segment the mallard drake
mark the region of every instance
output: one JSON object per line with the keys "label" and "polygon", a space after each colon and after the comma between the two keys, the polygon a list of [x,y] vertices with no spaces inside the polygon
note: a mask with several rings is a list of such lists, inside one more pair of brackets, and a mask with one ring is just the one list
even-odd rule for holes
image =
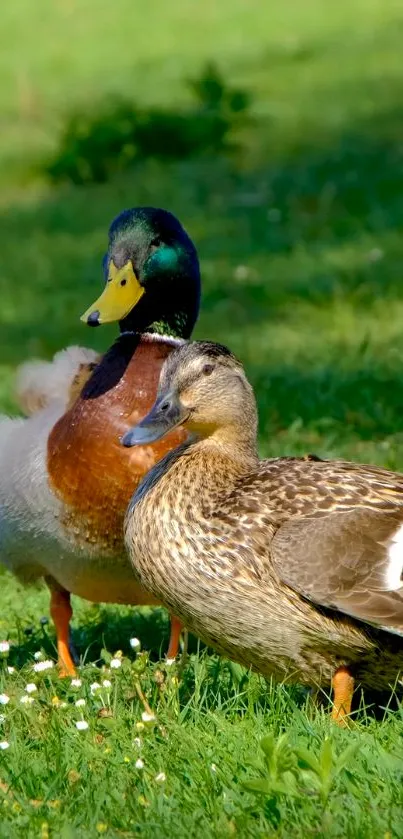
{"label": "mallard drake", "polygon": [[190,433],[188,440],[166,455],[144,478],[132,498],[125,520],[125,540],[137,580],[208,644],[226,656],[269,676],[323,688],[334,687],[333,716],[339,721],[350,712],[354,683],[378,691],[394,683],[403,665],[403,476],[380,468],[341,461],[286,457],[259,461],[256,447],[257,413],[253,391],[239,362],[226,347],[206,342],[197,342],[179,347],[163,364],[156,403],[146,417],[123,437],[124,447],[153,443],[181,425]]}
{"label": "mallard drake", "polygon": [[[169,213],[155,208],[138,208],[122,212],[110,226],[108,251],[104,262],[106,286],[102,295],[82,317],[90,326],[118,320],[121,335],[97,365],[83,363],[79,353],[74,374],[65,387],[47,387],[47,373],[55,378],[55,365],[31,367],[20,376],[20,400],[31,416],[24,420],[4,420],[0,427],[0,554],[2,563],[26,582],[44,578],[51,591],[51,612],[56,628],[59,661],[62,675],[75,673],[69,647],[70,593],[92,601],[131,604],[153,604],[157,602],[134,578],[123,543],[123,518],[133,490],[146,471],[170,449],[184,439],[185,432],[179,428],[163,442],[130,452],[119,445],[120,436],[150,408],[155,396],[161,365],[177,345],[189,338],[199,312],[200,276],[196,248],[177,219]],[[180,628],[178,620],[172,618],[169,656],[176,655]]]}

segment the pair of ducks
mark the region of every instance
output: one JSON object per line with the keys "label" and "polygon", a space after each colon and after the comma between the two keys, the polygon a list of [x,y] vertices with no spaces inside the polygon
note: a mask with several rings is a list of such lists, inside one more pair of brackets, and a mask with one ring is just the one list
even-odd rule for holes
{"label": "pair of ducks", "polygon": [[[96,366],[86,360],[77,373],[69,390],[70,407],[50,404],[9,430],[23,448],[24,474],[5,500],[0,487],[0,536],[2,557],[15,572],[45,577],[50,587],[61,662],[68,671],[69,591],[95,601],[164,603],[174,616],[169,655],[176,651],[180,621],[221,653],[276,678],[334,690],[333,718],[341,722],[350,712],[355,681],[376,691],[393,685],[403,665],[403,476],[373,467],[308,457],[259,461],[256,448],[257,414],[253,391],[238,360],[224,346],[206,342],[186,343],[197,317],[199,301],[199,269],[195,249],[177,220],[162,211],[139,209],[122,214],[111,227],[106,266],[107,285],[103,295],[84,317],[91,324],[119,319],[122,336]],[[157,400],[143,420],[156,389],[159,380]],[[35,504],[28,486],[35,480]],[[6,448],[13,456],[13,441]],[[123,533],[130,562],[124,552]]]}

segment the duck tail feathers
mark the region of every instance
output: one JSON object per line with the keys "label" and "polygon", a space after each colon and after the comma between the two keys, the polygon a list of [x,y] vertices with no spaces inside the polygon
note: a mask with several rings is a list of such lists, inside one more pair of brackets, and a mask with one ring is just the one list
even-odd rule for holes
{"label": "duck tail feathers", "polygon": [[30,416],[55,401],[62,401],[66,410],[74,399],[100,359],[100,355],[93,350],[75,346],[71,346],[55,354],[51,362],[36,360],[28,361],[20,366],[17,370],[15,386],[15,397],[20,408],[26,416]]}

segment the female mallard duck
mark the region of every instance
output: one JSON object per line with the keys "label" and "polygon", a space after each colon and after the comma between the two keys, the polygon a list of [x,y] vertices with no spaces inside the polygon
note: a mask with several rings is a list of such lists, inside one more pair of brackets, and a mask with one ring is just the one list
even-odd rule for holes
{"label": "female mallard duck", "polygon": [[[105,261],[106,288],[100,298],[82,317],[90,325],[119,320],[121,335],[92,371],[93,360],[69,369],[77,374],[57,385],[64,355],[49,366],[30,367],[20,378],[21,400],[31,415],[27,420],[4,420],[0,425],[0,554],[2,563],[24,580],[45,579],[51,591],[51,612],[56,628],[61,673],[74,673],[68,642],[71,615],[70,592],[92,601],[132,604],[153,604],[158,602],[135,581],[122,539],[124,515],[133,490],[143,475],[165,453],[184,439],[184,430],[177,430],[161,444],[143,447],[132,453],[119,445],[119,437],[150,408],[155,396],[161,365],[174,347],[189,337],[198,315],[200,292],[199,266],[195,247],[176,218],[164,210],[139,208],[123,212],[112,224],[109,233],[109,246]],[[177,654],[179,621],[172,619],[169,657]],[[78,350],[77,362],[83,360]]]}
{"label": "female mallard duck", "polygon": [[198,342],[180,347],[163,363],[157,399],[149,414],[122,439],[125,446],[147,445],[183,424],[191,436],[150,471],[135,492],[126,514],[125,539],[137,579],[191,630],[223,654],[278,679],[325,687],[334,685],[334,718],[339,719],[350,712],[354,680],[376,691],[391,685],[403,664],[403,552],[403,476],[379,468],[340,461],[322,461],[317,458],[281,458],[259,461],[256,447],[257,415],[253,392],[240,363],[224,346]]}

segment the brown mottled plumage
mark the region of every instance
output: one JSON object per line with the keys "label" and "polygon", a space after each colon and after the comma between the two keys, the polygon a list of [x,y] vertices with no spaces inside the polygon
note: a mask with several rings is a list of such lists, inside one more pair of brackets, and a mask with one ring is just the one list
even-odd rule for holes
{"label": "brown mottled plumage", "polygon": [[278,679],[335,689],[334,717],[339,718],[350,711],[353,680],[378,691],[394,683],[403,665],[403,601],[402,569],[403,565],[403,476],[370,466],[313,458],[278,458],[259,462],[256,447],[257,414],[253,392],[238,361],[225,348],[202,342],[183,346],[170,355],[162,370],[157,401],[148,416],[123,439],[127,447],[159,437],[180,422],[194,436],[166,457],[145,477],[133,498],[126,517],[126,541],[135,573],[143,584],[201,638],[227,656]]}

